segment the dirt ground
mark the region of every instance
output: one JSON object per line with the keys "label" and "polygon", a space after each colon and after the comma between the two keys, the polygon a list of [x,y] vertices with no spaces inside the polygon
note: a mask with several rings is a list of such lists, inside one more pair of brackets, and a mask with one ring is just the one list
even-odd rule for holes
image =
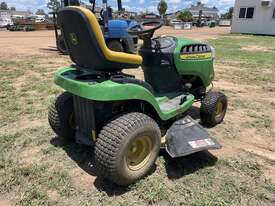
{"label": "dirt ground", "polygon": [[200,28],[194,27],[190,30],[175,30],[170,27],[166,26],[165,26],[158,30],[157,29],[156,35],[169,35],[178,37],[182,37],[183,36],[187,38],[190,38],[198,40],[205,40],[213,38],[215,38],[220,35],[230,33],[230,27],[218,27],[212,28],[204,27]]}
{"label": "dirt ground", "polygon": [[[9,56],[18,55],[22,56],[35,55],[57,55],[55,51],[55,44],[54,31],[48,31],[26,32],[10,32],[1,30],[0,33],[0,41],[2,50],[0,52],[1,56]],[[230,28],[226,27],[218,27],[210,29],[208,28],[201,28],[197,29],[197,28],[190,30],[174,30],[169,27],[162,27],[155,35],[164,35],[183,36],[189,38],[200,40],[204,40],[216,37],[221,34],[226,34],[230,32]]]}
{"label": "dirt ground", "polygon": [[[275,54],[274,46],[268,45],[269,39],[263,39],[262,47],[252,40],[253,45],[246,46],[241,44],[241,39],[252,38],[245,36],[229,36],[230,28],[223,27],[209,28],[197,28],[190,30],[179,31],[164,26],[156,35],[165,35],[182,36],[194,39],[212,42],[219,48],[217,61],[215,67],[216,72],[215,89],[220,90],[227,94],[229,98],[229,108],[224,123],[209,130],[224,147],[220,150],[210,152],[220,159],[249,157],[250,161],[255,161],[260,165],[265,178],[275,183],[275,72],[272,66]],[[25,135],[28,139],[19,141],[15,151],[19,151],[19,163],[28,166],[39,164],[44,161],[53,167],[64,169],[62,162],[66,153],[70,155],[66,146],[63,153],[57,150],[59,143],[52,139],[49,147],[47,138],[49,131],[45,129],[42,144],[32,133],[39,135],[40,131],[35,130],[47,124],[47,119],[46,115],[49,102],[60,90],[53,86],[52,77],[57,68],[71,64],[70,59],[66,56],[58,54],[55,47],[54,31],[24,32],[16,32],[0,31],[0,60],[4,62],[0,64],[0,68],[8,74],[6,80],[4,77],[4,83],[11,79],[11,93],[17,96],[22,102],[18,107],[24,111],[17,112],[18,108],[16,106],[10,107],[2,115],[0,121],[5,118],[5,123],[1,123],[0,131],[3,135],[8,130],[15,133],[19,131],[27,131]],[[82,190],[89,190],[91,186],[98,184],[94,173],[87,173],[84,165],[83,159],[81,163],[68,172],[73,184]],[[264,52],[263,56],[264,62],[260,58],[261,54],[257,54],[254,58],[255,63],[246,60],[247,56],[236,55],[233,49],[231,53],[230,41],[235,42],[239,46],[232,48],[241,51],[245,51],[248,55],[256,49]],[[46,191],[49,199],[62,205],[66,203],[66,196],[56,188],[52,188]],[[237,165],[232,171],[237,173],[231,177],[235,179],[239,178],[238,174],[242,171],[258,170],[254,164],[247,166],[247,170],[243,168],[238,171],[241,160],[233,163]],[[0,193],[0,205],[12,205],[14,194],[7,198]],[[275,204],[275,191],[273,186],[271,196],[264,197],[269,201],[266,205]],[[143,75],[141,69],[135,69],[128,72],[142,79]],[[151,204],[143,194],[138,194],[144,205]],[[0,100],[7,98],[11,94],[1,92]],[[49,163],[49,158],[60,158],[54,163]],[[19,205],[26,200],[20,195]],[[170,205],[165,202],[157,202],[158,205]],[[232,59],[222,58],[232,54]],[[37,86],[29,83],[40,81]],[[55,152],[57,157],[47,156]],[[262,65],[263,69],[259,72],[258,65]],[[13,100],[9,98],[8,103],[13,104]],[[18,72],[10,77],[8,72],[13,73]],[[170,188],[175,189],[170,181]],[[70,168],[66,162],[65,168]],[[137,191],[143,190],[137,186]],[[75,203],[81,202],[77,198]],[[224,46],[225,41],[230,42]],[[11,192],[16,193],[17,188]],[[172,173],[177,175],[177,170]],[[240,177],[245,179],[245,174]],[[102,192],[102,187],[97,191]],[[224,53],[224,47],[228,53]],[[28,63],[20,65],[24,61]],[[197,203],[193,205],[205,205]],[[164,177],[160,176],[161,182]],[[243,203],[239,205],[247,205]]]}

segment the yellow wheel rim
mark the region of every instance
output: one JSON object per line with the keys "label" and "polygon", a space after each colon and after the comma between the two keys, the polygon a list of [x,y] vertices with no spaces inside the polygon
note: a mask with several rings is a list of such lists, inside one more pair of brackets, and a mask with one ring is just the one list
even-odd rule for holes
{"label": "yellow wheel rim", "polygon": [[215,115],[217,119],[221,117],[223,115],[224,109],[224,105],[220,100],[217,104],[215,112]]}
{"label": "yellow wheel rim", "polygon": [[147,163],[150,157],[152,149],[152,143],[151,139],[147,136],[136,137],[135,140],[128,146],[127,151],[127,153],[126,160],[128,168],[135,171],[140,169],[144,167]]}

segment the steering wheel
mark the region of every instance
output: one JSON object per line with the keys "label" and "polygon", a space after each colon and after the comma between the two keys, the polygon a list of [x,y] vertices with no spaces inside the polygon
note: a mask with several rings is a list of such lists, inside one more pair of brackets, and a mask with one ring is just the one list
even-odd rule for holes
{"label": "steering wheel", "polygon": [[[150,20],[149,21],[145,21],[139,24],[133,26],[128,29],[128,33],[131,35],[135,35],[139,36],[140,39],[145,40],[149,38],[152,38],[154,34],[154,32],[163,26],[163,22],[162,21]],[[155,25],[151,28],[146,29],[143,27],[151,25]]]}
{"label": "steering wheel", "polygon": [[100,14],[101,19],[103,20],[104,18],[104,9],[101,9]]}

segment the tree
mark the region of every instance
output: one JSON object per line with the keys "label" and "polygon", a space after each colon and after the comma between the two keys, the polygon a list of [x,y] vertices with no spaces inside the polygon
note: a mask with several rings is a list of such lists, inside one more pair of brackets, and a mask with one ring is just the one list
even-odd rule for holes
{"label": "tree", "polygon": [[166,1],[165,0],[161,0],[158,5],[158,9],[159,13],[163,19],[163,15],[164,16],[166,12],[168,7]]}
{"label": "tree", "polygon": [[12,7],[10,7],[11,12],[12,11],[16,11],[16,9],[13,5]]}
{"label": "tree", "polygon": [[6,2],[1,2],[0,7],[1,10],[8,10],[8,6]]}
{"label": "tree", "polygon": [[232,19],[233,13],[234,8],[232,7],[230,8],[229,9],[226,13],[225,13],[220,16],[224,19]]}
{"label": "tree", "polygon": [[43,9],[39,9],[36,11],[36,15],[45,15],[45,13]]}
{"label": "tree", "polygon": [[193,21],[193,17],[191,12],[189,11],[184,11],[180,13],[177,17],[177,19],[182,21],[185,22],[192,22]]}
{"label": "tree", "polygon": [[48,4],[47,2],[47,7],[54,12],[57,12],[59,10],[60,6],[60,2],[57,0],[49,0]]}

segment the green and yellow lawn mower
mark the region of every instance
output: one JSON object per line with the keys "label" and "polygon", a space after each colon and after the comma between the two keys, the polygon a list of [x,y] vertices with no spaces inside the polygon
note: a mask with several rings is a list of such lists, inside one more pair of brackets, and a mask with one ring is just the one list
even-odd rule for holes
{"label": "green and yellow lawn mower", "polygon": [[[187,155],[200,151],[221,148],[220,144],[210,136],[201,124],[213,127],[223,121],[227,107],[227,99],[225,95],[219,92],[212,92],[207,90],[214,78],[213,61],[214,50],[206,44],[186,39],[167,36],[153,38],[154,31],[161,27],[163,23],[151,21],[129,28],[128,32],[132,35],[138,35],[143,42],[138,55],[112,51],[107,47],[101,30],[95,15],[87,9],[80,7],[69,7],[59,10],[58,21],[64,36],[73,65],[58,71],[55,76],[55,83],[65,90],[55,101],[49,109],[49,123],[57,135],[68,140],[73,140],[78,143],[93,146],[94,150],[95,165],[99,175],[110,180],[119,185],[128,185],[145,176],[152,169],[161,148],[165,149],[173,158]],[[200,114],[200,124],[194,120],[187,113],[195,101],[201,101]],[[124,69],[140,67],[143,69],[145,81],[139,80],[132,76],[121,71]]]}

